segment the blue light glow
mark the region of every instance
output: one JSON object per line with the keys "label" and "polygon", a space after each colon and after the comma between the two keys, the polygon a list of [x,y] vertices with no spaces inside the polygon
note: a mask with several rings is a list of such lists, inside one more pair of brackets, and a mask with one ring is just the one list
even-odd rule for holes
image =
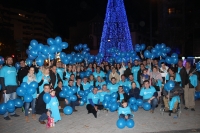
{"label": "blue light glow", "polygon": [[132,42],[130,32],[128,23],[125,9],[124,5],[123,0],[108,0],[108,2],[106,12],[106,16],[104,22],[103,30],[101,40],[100,46],[99,53],[102,53],[106,56],[110,56],[109,55],[106,51],[108,49],[114,47],[118,48],[120,51],[125,52],[133,50]]}

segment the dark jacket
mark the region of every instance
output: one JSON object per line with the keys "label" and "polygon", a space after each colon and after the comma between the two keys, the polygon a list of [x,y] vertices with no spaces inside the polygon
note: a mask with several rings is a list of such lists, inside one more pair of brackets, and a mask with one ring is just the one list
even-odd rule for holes
{"label": "dark jacket", "polygon": [[179,73],[181,78],[181,86],[184,88],[186,84],[186,79],[187,73],[185,67],[182,67],[182,68]]}
{"label": "dark jacket", "polygon": [[57,93],[55,93],[58,100],[59,101],[64,101],[66,99],[61,97],[60,98],[59,93],[62,91],[61,88],[57,86],[55,89],[55,92]]}
{"label": "dark jacket", "polygon": [[189,84],[189,88],[195,88],[190,82],[189,78],[190,76],[189,77],[190,73],[195,72],[192,74],[196,74],[198,79],[198,73],[193,71],[196,69],[193,68],[192,67],[187,75],[187,70],[186,72],[185,85]]}
{"label": "dark jacket", "polygon": [[131,73],[132,75],[131,68],[128,67],[124,72],[125,77],[128,78]]}
{"label": "dark jacket", "polygon": [[[128,100],[128,95],[125,93],[123,93],[125,101],[126,100]],[[118,96],[117,97],[117,101],[120,100],[120,95],[118,91],[117,92]]]}
{"label": "dark jacket", "polygon": [[144,72],[140,69],[138,72],[137,77],[138,78],[133,80],[137,80],[140,85],[141,86],[142,86],[141,81],[141,77],[143,73]]}
{"label": "dark jacket", "polygon": [[23,79],[26,75],[27,76],[29,69],[29,67],[27,66],[23,67],[21,67],[18,71],[18,75],[17,73],[18,78],[17,76],[19,83],[20,81],[20,85],[23,81]]}
{"label": "dark jacket", "polygon": [[41,93],[40,93],[36,101],[36,109],[35,107],[36,111],[36,114],[40,114],[47,113],[48,110],[46,108],[46,104],[43,100],[43,97],[45,93],[44,91]]}
{"label": "dark jacket", "polygon": [[138,99],[142,98],[140,96],[140,89],[136,87],[135,89],[130,89],[129,92],[129,98],[133,97],[137,99]]}
{"label": "dark jacket", "polygon": [[[170,98],[174,97],[175,96],[179,95],[183,93],[183,88],[176,82],[175,81],[175,85],[174,90],[173,88],[170,92]],[[163,90],[163,94],[165,97],[168,93],[164,88]],[[179,93],[176,94],[173,92],[177,91]]]}
{"label": "dark jacket", "polygon": [[54,72],[50,70],[50,77],[53,88],[55,85],[56,83],[57,85],[56,80],[56,74],[57,76],[57,81],[60,80],[61,80],[61,79],[58,73],[55,74]]}

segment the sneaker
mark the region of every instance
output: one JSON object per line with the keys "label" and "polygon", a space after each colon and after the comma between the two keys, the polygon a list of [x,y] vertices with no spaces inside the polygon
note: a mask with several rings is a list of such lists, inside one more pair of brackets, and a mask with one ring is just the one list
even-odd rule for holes
{"label": "sneaker", "polygon": [[46,124],[46,122],[44,121],[39,121],[41,125],[42,124]]}
{"label": "sneaker", "polygon": [[150,113],[154,113],[154,110],[150,110]]}
{"label": "sneaker", "polygon": [[13,117],[19,117],[19,115],[15,114],[9,116]]}
{"label": "sneaker", "polygon": [[32,109],[33,108],[29,108],[30,112]]}
{"label": "sneaker", "polygon": [[191,111],[195,111],[195,109],[193,108],[191,108]]}
{"label": "sneaker", "polygon": [[73,112],[77,112],[78,110],[75,109]]}
{"label": "sneaker", "polygon": [[6,120],[11,120],[9,116],[7,116],[3,118]]}
{"label": "sneaker", "polygon": [[178,110],[174,108],[172,111],[174,113],[178,112],[176,111]]}

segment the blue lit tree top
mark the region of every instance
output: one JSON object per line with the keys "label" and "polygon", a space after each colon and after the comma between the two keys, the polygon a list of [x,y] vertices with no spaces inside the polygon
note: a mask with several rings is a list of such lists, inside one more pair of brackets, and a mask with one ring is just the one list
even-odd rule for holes
{"label": "blue lit tree top", "polygon": [[106,16],[104,22],[103,30],[101,40],[100,46],[99,53],[103,53],[105,56],[109,56],[109,54],[107,51],[107,49],[114,47],[115,47],[123,52],[125,52],[133,50],[132,42],[128,23],[125,9],[124,5],[123,0],[108,0],[107,8],[106,12]]}

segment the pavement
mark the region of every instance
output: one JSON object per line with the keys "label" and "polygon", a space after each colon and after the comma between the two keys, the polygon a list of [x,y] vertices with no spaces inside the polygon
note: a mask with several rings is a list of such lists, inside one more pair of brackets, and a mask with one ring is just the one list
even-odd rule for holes
{"label": "pavement", "polygon": [[[134,133],[132,132],[139,133],[148,133],[146,132],[155,133],[191,133],[195,132],[196,133],[200,133],[200,99],[196,103],[196,111],[194,112],[190,110],[186,110],[182,109],[182,112],[179,118],[176,117],[176,114],[172,114],[170,117],[167,112],[162,115],[160,113],[160,107],[156,108],[154,114],[152,114],[148,111],[144,111],[141,107],[137,112],[133,112],[134,114],[134,119],[135,125],[133,128],[129,128],[125,127],[124,129],[120,129],[116,126],[116,122],[118,118],[117,112],[112,112],[114,113],[108,112],[108,113],[101,111],[99,118],[94,118],[92,114],[87,114],[87,110],[86,110],[85,106],[80,106],[75,108],[79,111],[75,112],[71,115],[66,115],[62,114],[62,120],[56,123],[55,127],[47,129],[45,125],[41,125],[37,120],[32,120],[30,114],[30,122],[28,123],[25,122],[25,117],[23,111],[22,113],[20,108],[15,111],[21,116],[14,118],[12,116],[10,121],[4,120],[2,115],[0,118],[0,133],[47,133],[45,132],[52,133]],[[37,119],[39,118],[39,115],[36,115]]]}

